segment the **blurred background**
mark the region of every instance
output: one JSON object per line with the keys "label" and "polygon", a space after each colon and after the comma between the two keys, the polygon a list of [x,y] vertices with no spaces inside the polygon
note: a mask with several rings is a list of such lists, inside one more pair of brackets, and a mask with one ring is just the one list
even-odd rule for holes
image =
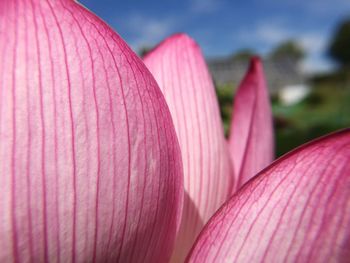
{"label": "blurred background", "polygon": [[80,0],[81,3],[98,15],[114,28],[139,55],[143,55],[162,39],[176,32],[185,32],[197,41],[202,49],[214,80],[221,110],[224,126],[227,133],[232,112],[232,102],[236,89],[244,75],[250,57],[256,54],[262,57],[272,103],[276,136],[276,152],[278,156],[309,140],[341,128],[350,127],[350,0],[247,0],[243,1],[223,0],[156,0],[150,1]]}

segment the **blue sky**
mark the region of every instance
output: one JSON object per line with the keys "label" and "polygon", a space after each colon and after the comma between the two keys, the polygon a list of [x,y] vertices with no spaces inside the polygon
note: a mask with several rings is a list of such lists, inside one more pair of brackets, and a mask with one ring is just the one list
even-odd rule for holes
{"label": "blue sky", "polygon": [[302,64],[304,70],[310,72],[328,70],[332,65],[325,53],[330,39],[336,26],[343,17],[350,16],[350,0],[245,0],[241,1],[225,0],[155,0],[141,1],[131,0],[127,1],[111,0],[80,0],[80,2],[102,18],[118,32],[136,52],[141,46],[152,46],[171,34],[177,32],[186,32],[200,44],[206,57],[226,56],[242,48],[251,48],[261,55],[266,54],[281,41],[291,38],[295,39],[306,51],[308,55]]}

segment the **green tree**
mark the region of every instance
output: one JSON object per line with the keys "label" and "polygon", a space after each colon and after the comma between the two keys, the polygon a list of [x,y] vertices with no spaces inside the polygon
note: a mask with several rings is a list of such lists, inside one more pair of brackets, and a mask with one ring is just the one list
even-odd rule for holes
{"label": "green tree", "polygon": [[345,68],[350,68],[350,18],[349,18],[340,23],[340,24],[336,30],[334,35],[331,41],[330,46],[328,52],[330,56],[331,57],[341,66]]}
{"label": "green tree", "polygon": [[245,49],[242,49],[234,53],[232,56],[233,59],[243,61],[249,61],[251,58],[252,57],[256,54],[252,49],[248,49],[249,48]]}
{"label": "green tree", "polygon": [[138,55],[142,58],[144,58],[152,49],[153,48],[146,46],[141,47],[138,51]]}
{"label": "green tree", "polygon": [[270,54],[270,58],[277,60],[286,59],[291,59],[298,62],[299,61],[304,58],[305,54],[305,52],[301,46],[296,42],[293,40],[288,40],[279,44]]}

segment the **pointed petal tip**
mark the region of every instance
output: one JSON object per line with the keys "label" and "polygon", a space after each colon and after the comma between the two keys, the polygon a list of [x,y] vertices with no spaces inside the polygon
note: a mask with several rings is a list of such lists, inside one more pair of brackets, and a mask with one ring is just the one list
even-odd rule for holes
{"label": "pointed petal tip", "polygon": [[192,46],[199,47],[196,41],[187,34],[182,32],[178,32],[180,33],[176,33],[170,36],[163,41],[165,43],[180,43],[183,45],[188,46]]}
{"label": "pointed petal tip", "polygon": [[262,60],[260,56],[258,55],[254,55],[253,57],[252,55],[251,62],[251,63],[258,64],[260,64]]}
{"label": "pointed petal tip", "polygon": [[237,177],[237,189],[258,172],[272,162],[274,158],[274,147],[272,115],[269,98],[269,94],[264,75],[262,62],[259,56],[253,56],[250,61],[249,67],[246,74],[239,86],[235,96],[233,115],[231,122],[229,144],[232,159],[234,164],[235,174]]}
{"label": "pointed petal tip", "polygon": [[183,32],[179,32],[175,33],[167,38],[167,39],[171,40],[169,39],[184,40],[192,40],[193,42],[193,39],[187,34]]}
{"label": "pointed petal tip", "polygon": [[255,55],[251,58],[250,63],[248,73],[247,75],[254,74],[261,74],[262,72],[262,60],[260,56],[256,55]]}
{"label": "pointed petal tip", "polygon": [[[172,261],[182,262],[201,228],[201,222],[205,223],[213,214],[229,197],[233,188],[232,169],[224,134],[217,100],[214,87],[204,58],[200,49],[196,42],[186,34],[180,33],[171,36],[165,40],[152,51],[144,60],[146,65],[160,85],[170,109],[180,143],[184,164],[184,186],[193,205],[185,201],[184,205],[183,220],[177,240],[179,247],[175,250]],[[198,210],[198,216],[196,216],[194,209]]]}
{"label": "pointed petal tip", "polygon": [[172,48],[176,46],[180,46],[181,48],[188,49],[196,49],[200,50],[200,47],[196,41],[187,34],[182,32],[178,32],[180,33],[175,33],[172,35],[166,38],[157,45],[145,56],[143,60],[147,61],[152,53],[163,48]]}

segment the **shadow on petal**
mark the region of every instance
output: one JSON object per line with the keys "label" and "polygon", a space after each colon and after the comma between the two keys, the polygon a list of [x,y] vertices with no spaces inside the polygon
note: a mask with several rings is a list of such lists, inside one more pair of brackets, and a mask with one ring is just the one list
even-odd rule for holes
{"label": "shadow on petal", "polygon": [[190,249],[204,225],[203,221],[200,216],[197,208],[195,204],[191,199],[185,191],[184,200],[184,205],[182,219],[179,232],[178,233],[176,241],[175,248],[172,255],[171,260],[172,263],[184,262],[185,259]]}

